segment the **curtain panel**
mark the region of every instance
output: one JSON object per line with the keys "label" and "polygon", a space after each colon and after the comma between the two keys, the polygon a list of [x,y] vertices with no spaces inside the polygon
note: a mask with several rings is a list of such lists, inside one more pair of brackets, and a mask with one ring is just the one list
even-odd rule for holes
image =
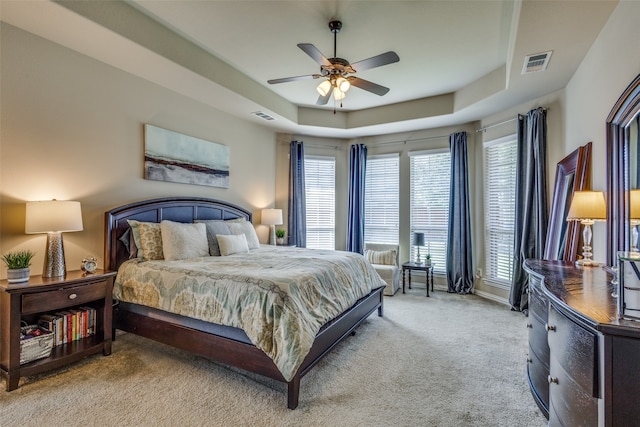
{"label": "curtain panel", "polygon": [[467,136],[466,132],[450,134],[451,172],[449,210],[446,275],[447,275],[448,292],[455,292],[463,294],[471,293],[473,288],[472,238],[471,221],[471,215],[469,204],[468,170],[467,147]]}
{"label": "curtain panel", "polygon": [[509,300],[513,310],[528,312],[528,277],[522,265],[526,258],[543,259],[548,223],[547,178],[547,156],[546,151],[547,137],[546,112],[542,107],[530,111],[526,116],[519,115],[517,135],[518,139],[518,150],[516,170],[516,195],[514,245],[514,257],[512,283]]}
{"label": "curtain panel", "polygon": [[364,247],[364,233],[365,221],[364,217],[365,201],[365,192],[366,170],[367,147],[362,144],[353,144],[350,149],[348,197],[348,208],[347,231],[346,241],[347,251],[363,253]]}
{"label": "curtain panel", "polygon": [[288,207],[288,222],[289,244],[304,248],[306,247],[306,210],[305,187],[304,156],[304,146],[302,141],[291,141],[290,146],[289,190]]}

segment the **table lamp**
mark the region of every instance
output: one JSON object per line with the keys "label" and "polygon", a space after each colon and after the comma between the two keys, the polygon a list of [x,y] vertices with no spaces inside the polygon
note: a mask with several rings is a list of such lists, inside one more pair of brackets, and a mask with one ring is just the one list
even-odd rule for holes
{"label": "table lamp", "polygon": [[571,203],[567,219],[569,221],[579,221],[584,225],[583,236],[583,259],[576,261],[576,265],[587,266],[598,266],[599,264],[592,260],[592,248],[591,243],[592,235],[591,226],[597,221],[604,221],[606,218],[606,206],[603,192],[599,191],[575,191]]}
{"label": "table lamp", "polygon": [[630,214],[631,234],[632,238],[631,249],[632,252],[638,252],[638,227],[640,224],[640,189],[630,190]]}
{"label": "table lamp", "polygon": [[262,209],[262,219],[261,223],[270,226],[270,231],[269,244],[274,245],[276,244],[275,225],[281,225],[283,222],[282,209]]}
{"label": "table lamp", "polygon": [[413,236],[413,245],[417,247],[416,264],[421,264],[422,262],[420,254],[420,247],[425,245],[425,237],[424,233],[419,232],[421,233],[416,232]]}
{"label": "table lamp", "polygon": [[58,201],[54,199],[50,201],[26,202],[25,234],[47,233],[47,242],[42,276],[48,278],[52,277],[65,276],[66,270],[62,232],[83,231],[83,226],[80,202],[74,201]]}

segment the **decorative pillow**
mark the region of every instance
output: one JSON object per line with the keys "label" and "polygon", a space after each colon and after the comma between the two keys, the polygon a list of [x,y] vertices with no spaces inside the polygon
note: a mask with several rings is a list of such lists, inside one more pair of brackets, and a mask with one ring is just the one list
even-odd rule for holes
{"label": "decorative pillow", "polygon": [[206,256],[209,256],[209,248],[207,238],[207,233],[205,224],[199,223],[182,223],[164,220],[160,224],[164,259],[169,261]]}
{"label": "decorative pillow", "polygon": [[369,250],[365,250],[365,257],[371,264],[386,265],[396,265],[396,260],[397,256],[395,248],[389,250],[381,251]]}
{"label": "decorative pillow", "polygon": [[[138,225],[140,222],[133,219],[128,219],[129,227],[131,227],[131,235],[133,238],[133,245],[137,248],[137,252],[135,256],[133,256],[129,248],[129,258],[142,258],[142,245],[140,242],[140,230],[138,230]],[[131,246],[128,247],[131,248]]]}
{"label": "decorative pillow", "polygon": [[255,229],[251,222],[246,221],[238,222],[232,222],[226,221],[227,225],[232,234],[244,234],[246,238],[249,249],[255,249],[260,248],[260,243],[257,236]]}
{"label": "decorative pillow", "polygon": [[220,256],[220,252],[219,245],[217,240],[216,235],[228,235],[232,234],[224,220],[195,220],[194,223],[201,223],[205,224],[207,232],[206,235],[208,243],[209,249],[209,254],[212,256]]}
{"label": "decorative pillow", "polygon": [[124,245],[129,255],[129,259],[137,258],[137,248],[135,244],[134,240],[132,236],[132,227],[126,230],[118,240]]}
{"label": "decorative pillow", "polygon": [[249,249],[246,238],[245,234],[233,234],[231,235],[217,235],[216,237],[218,241],[221,255],[225,256],[237,253],[248,253]]}
{"label": "decorative pillow", "polygon": [[155,260],[160,260],[164,259],[161,230],[159,223],[142,222],[138,222],[137,226],[140,238],[140,246],[138,247],[142,252],[142,258],[144,261]]}

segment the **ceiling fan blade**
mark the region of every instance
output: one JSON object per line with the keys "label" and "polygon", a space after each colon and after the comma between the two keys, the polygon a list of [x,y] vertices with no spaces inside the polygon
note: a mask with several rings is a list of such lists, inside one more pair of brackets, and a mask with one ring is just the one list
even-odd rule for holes
{"label": "ceiling fan blade", "polygon": [[274,84],[303,80],[316,79],[323,76],[320,74],[314,74],[310,75],[306,75],[290,77],[285,78],[273,79],[266,81],[270,84]]}
{"label": "ceiling fan blade", "polygon": [[330,61],[312,44],[308,43],[301,43],[296,45],[313,59],[321,66],[330,66],[332,65]]}
{"label": "ceiling fan blade", "polygon": [[365,59],[351,64],[351,67],[357,72],[361,71],[394,63],[399,61],[399,57],[394,51],[390,51],[367,59]]}
{"label": "ceiling fan blade", "polygon": [[370,92],[375,94],[381,96],[385,95],[390,89],[386,87],[377,84],[351,75],[348,79],[351,85]]}
{"label": "ceiling fan blade", "polygon": [[317,100],[316,103],[316,105],[326,105],[333,92],[331,89],[325,96],[320,95]]}

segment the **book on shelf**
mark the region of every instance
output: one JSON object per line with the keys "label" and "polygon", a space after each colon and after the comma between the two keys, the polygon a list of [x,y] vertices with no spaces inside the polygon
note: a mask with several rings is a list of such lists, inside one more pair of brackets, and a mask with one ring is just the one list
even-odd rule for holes
{"label": "book on shelf", "polygon": [[68,343],[88,337],[95,334],[96,330],[96,309],[90,306],[85,306],[72,309],[50,313],[41,314],[38,320],[38,325],[54,333],[54,346]]}

